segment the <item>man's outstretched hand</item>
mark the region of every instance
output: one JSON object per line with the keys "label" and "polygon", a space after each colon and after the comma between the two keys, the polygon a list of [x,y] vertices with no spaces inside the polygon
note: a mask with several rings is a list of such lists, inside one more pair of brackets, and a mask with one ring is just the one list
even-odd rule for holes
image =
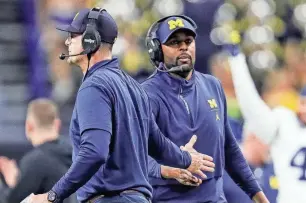
{"label": "man's outstretched hand", "polygon": [[196,174],[205,179],[208,177],[202,172],[204,171],[209,172],[213,172],[214,170],[215,165],[213,162],[213,158],[210,156],[203,154],[197,152],[193,147],[196,142],[197,138],[197,136],[195,135],[193,135],[190,140],[185,146],[181,146],[180,149],[186,151],[190,153],[192,159],[191,164],[187,169],[189,171],[194,174]]}
{"label": "man's outstretched hand", "polygon": [[47,199],[48,193],[41,194],[35,195],[33,193],[31,194],[22,201],[21,203],[50,203]]}
{"label": "man's outstretched hand", "polygon": [[161,169],[161,174],[163,178],[170,179],[174,179],[181,183],[181,184],[191,186],[199,186],[202,182],[203,181],[192,174],[192,173],[185,169],[175,168],[167,166],[163,166],[162,164]]}

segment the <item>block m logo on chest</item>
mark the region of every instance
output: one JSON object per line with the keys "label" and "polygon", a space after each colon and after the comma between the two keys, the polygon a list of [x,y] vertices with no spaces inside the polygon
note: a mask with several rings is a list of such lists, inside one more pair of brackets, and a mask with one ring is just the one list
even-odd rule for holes
{"label": "block m logo on chest", "polygon": [[211,99],[206,101],[208,102],[208,103],[211,109],[213,109],[218,108],[218,107],[217,103],[215,99]]}

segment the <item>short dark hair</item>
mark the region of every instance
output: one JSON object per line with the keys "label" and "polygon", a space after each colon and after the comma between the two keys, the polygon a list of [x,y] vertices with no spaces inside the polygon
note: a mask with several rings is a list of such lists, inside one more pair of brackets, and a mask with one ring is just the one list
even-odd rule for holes
{"label": "short dark hair", "polygon": [[32,114],[37,123],[39,127],[44,128],[46,128],[51,127],[55,120],[59,118],[59,115],[57,106],[54,102],[49,99],[43,98],[38,98],[40,99],[36,99],[30,102],[28,106],[28,113]]}

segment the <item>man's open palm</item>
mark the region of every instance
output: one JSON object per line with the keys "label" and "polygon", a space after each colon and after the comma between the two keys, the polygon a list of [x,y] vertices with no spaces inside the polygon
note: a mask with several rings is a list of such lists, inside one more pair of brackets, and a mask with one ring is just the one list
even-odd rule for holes
{"label": "man's open palm", "polygon": [[210,156],[203,154],[197,152],[194,148],[194,144],[195,144],[197,140],[197,136],[195,135],[193,135],[190,140],[185,146],[180,146],[181,150],[189,152],[192,158],[192,160],[191,165],[186,169],[189,171],[200,176],[204,179],[208,177],[202,172],[204,171],[209,172],[213,172],[214,170],[215,165],[213,162],[213,158]]}

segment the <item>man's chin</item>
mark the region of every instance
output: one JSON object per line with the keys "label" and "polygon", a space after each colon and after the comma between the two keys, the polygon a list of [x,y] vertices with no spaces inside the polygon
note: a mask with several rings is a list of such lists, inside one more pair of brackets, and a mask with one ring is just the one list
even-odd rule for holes
{"label": "man's chin", "polygon": [[192,70],[193,69],[186,71],[181,72],[183,71],[179,71],[173,73],[183,78],[187,78],[187,77]]}
{"label": "man's chin", "polygon": [[[166,64],[167,69],[169,69],[175,67],[181,66],[183,65],[187,65],[192,68],[191,69],[195,68],[194,67],[192,63],[191,62],[185,63],[181,63],[180,61],[176,61],[178,62],[174,64]],[[189,72],[191,71],[186,71]],[[179,72],[181,72],[180,70]]]}
{"label": "man's chin", "polygon": [[73,57],[69,57],[68,56],[67,63],[71,65],[76,64],[76,59]]}
{"label": "man's chin", "polygon": [[192,63],[188,61],[189,62],[182,62],[178,61],[177,65],[179,66],[183,65],[187,65],[192,66]]}
{"label": "man's chin", "polygon": [[68,65],[69,64],[72,64],[72,62],[70,58],[70,56],[67,60]]}
{"label": "man's chin", "polygon": [[190,70],[186,71],[183,72],[188,72],[188,73],[194,69],[194,65],[191,63],[178,63],[178,66],[186,66],[190,68]]}

